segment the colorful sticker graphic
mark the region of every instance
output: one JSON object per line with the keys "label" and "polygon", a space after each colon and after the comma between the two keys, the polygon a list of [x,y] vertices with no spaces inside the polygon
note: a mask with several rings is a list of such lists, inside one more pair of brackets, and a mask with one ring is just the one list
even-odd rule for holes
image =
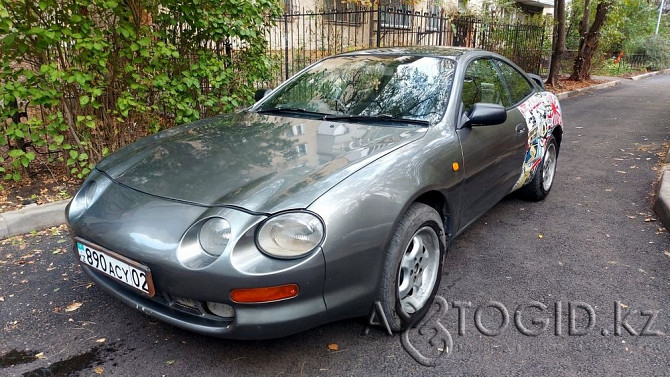
{"label": "colorful sticker graphic", "polygon": [[532,179],[540,163],[545,152],[549,137],[556,126],[562,126],[562,118],[560,105],[556,96],[550,92],[541,92],[533,95],[518,107],[526,121],[528,129],[528,140],[525,159],[521,172],[521,175],[514,187],[514,189],[520,188]]}

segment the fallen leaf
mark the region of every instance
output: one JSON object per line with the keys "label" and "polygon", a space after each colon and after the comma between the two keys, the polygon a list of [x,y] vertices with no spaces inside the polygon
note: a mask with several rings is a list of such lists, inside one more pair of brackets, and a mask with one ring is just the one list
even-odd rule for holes
{"label": "fallen leaf", "polygon": [[4,302],[4,296],[0,296],[0,302]]}
{"label": "fallen leaf", "polygon": [[[665,251],[664,254],[669,257],[670,257],[670,251]],[[0,297],[0,301],[3,301],[1,300],[2,298]]]}
{"label": "fallen leaf", "polygon": [[98,366],[94,368],[94,372],[99,375],[101,375],[103,373],[104,369],[102,367]]}
{"label": "fallen leaf", "polygon": [[625,309],[626,308],[630,307],[629,306],[625,304],[621,303],[620,306]]}
{"label": "fallen leaf", "polygon": [[637,217],[632,215],[628,215],[626,216],[630,219],[634,219]]}
{"label": "fallen leaf", "polygon": [[617,173],[624,174],[628,174],[624,171],[617,171]]}
{"label": "fallen leaf", "polygon": [[84,304],[74,301],[66,307],[65,312],[72,312],[77,310]]}
{"label": "fallen leaf", "polygon": [[332,344],[328,344],[328,349],[334,351],[340,350],[339,349],[339,347],[337,343],[330,343]]}
{"label": "fallen leaf", "polygon": [[539,234],[538,237],[539,239],[543,239],[544,236],[541,234]]}
{"label": "fallen leaf", "polygon": [[177,361],[175,360],[170,360],[166,361],[167,366],[168,365],[171,365],[175,363]]}
{"label": "fallen leaf", "polygon": [[36,354],[33,356],[37,359],[43,359],[47,358],[45,357],[43,352],[41,352]]}
{"label": "fallen leaf", "polygon": [[104,343],[106,340],[106,338],[100,338],[95,341],[98,343]]}
{"label": "fallen leaf", "polygon": [[643,221],[648,222],[658,221],[656,220],[658,219],[653,218],[647,218]]}

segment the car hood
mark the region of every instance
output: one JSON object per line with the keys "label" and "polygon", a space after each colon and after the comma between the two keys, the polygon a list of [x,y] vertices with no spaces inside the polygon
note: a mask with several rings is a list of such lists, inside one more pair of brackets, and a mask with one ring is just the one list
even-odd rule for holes
{"label": "car hood", "polygon": [[292,208],[304,208],[347,176],[385,154],[423,136],[427,128],[411,124],[371,125],[266,115],[249,112],[240,112],[235,114],[207,119],[161,132],[130,145],[102,161],[97,168],[118,183],[148,194],[208,206],[237,206],[253,212],[269,213]]}

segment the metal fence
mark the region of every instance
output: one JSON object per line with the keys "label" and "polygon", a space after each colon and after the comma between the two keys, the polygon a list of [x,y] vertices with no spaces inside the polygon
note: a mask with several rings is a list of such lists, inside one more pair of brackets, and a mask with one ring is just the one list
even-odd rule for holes
{"label": "metal fence", "polygon": [[284,14],[267,33],[268,52],[278,66],[278,76],[273,84],[286,79],[301,69],[325,56],[366,48],[398,46],[457,46],[481,48],[497,52],[511,59],[524,69],[534,73],[539,72],[543,61],[542,47],[545,40],[546,25],[526,24],[519,22],[488,21],[471,17],[451,17],[438,8],[419,11],[404,7],[383,7],[367,8],[343,4],[334,9],[321,11],[300,10]]}
{"label": "metal fence", "polygon": [[[592,69],[594,74],[607,75],[618,75],[633,71],[639,71],[648,69],[651,64],[649,56],[645,54],[624,54],[619,57],[606,53],[604,54],[596,54],[592,59]],[[577,50],[565,50],[561,56],[559,73],[562,75],[571,75],[574,62],[578,52]],[[548,75],[551,56],[552,51],[545,51],[539,74],[544,77]]]}

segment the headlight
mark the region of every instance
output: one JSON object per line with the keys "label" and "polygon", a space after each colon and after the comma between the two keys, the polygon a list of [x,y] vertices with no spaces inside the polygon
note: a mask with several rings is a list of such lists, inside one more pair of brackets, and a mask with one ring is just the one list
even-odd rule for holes
{"label": "headlight", "polygon": [[199,230],[198,237],[200,244],[204,251],[212,256],[216,257],[220,256],[230,240],[231,236],[231,227],[228,221],[222,218],[215,217],[217,218],[212,218],[206,221]]}
{"label": "headlight", "polygon": [[85,181],[80,189],[69,204],[67,215],[69,221],[77,218],[83,214],[94,202],[98,200],[109,185],[111,181],[102,175],[98,174],[96,170],[94,170]]}
{"label": "headlight", "polygon": [[260,227],[256,235],[258,247],[265,253],[271,256],[281,258],[298,258],[312,251],[320,244],[324,237],[324,227],[322,221],[316,216],[310,213],[304,212],[289,212],[280,214],[265,221]]}

